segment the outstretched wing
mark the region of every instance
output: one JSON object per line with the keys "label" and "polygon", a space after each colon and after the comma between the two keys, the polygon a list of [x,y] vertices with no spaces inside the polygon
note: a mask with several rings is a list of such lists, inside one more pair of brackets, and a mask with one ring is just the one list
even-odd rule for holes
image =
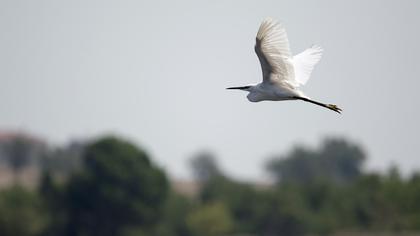
{"label": "outstretched wing", "polygon": [[322,54],[322,48],[316,45],[311,46],[313,47],[307,49],[299,54],[295,55],[293,58],[294,71],[295,75],[295,80],[297,81],[298,85],[298,86],[303,85],[309,80],[311,73],[313,70],[315,65],[320,61]]}
{"label": "outstretched wing", "polygon": [[270,18],[266,18],[262,23],[257,34],[255,47],[255,51],[260,61],[263,75],[263,81],[266,82],[276,80],[289,83],[290,85],[295,86],[296,82],[294,79],[294,72],[287,34],[283,26]]}

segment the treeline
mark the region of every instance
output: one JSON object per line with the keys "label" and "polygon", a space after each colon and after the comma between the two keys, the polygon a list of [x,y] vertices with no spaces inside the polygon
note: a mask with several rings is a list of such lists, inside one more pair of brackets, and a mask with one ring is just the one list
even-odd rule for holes
{"label": "treeline", "polygon": [[[184,196],[174,191],[164,171],[155,164],[145,152],[127,141],[113,137],[104,138],[72,148],[73,152],[57,150],[43,154],[43,173],[36,189],[31,191],[22,187],[17,183],[0,191],[0,235],[36,236],[40,235],[103,236],[111,235],[131,236],[138,235],[177,236],[260,235],[327,235],[342,232],[391,232],[420,231],[420,175],[415,174],[403,179],[395,167],[383,174],[362,172],[362,168],[367,156],[360,146],[344,139],[327,139],[316,149],[298,146],[287,154],[273,157],[267,163],[267,170],[275,180],[273,185],[261,185],[236,181],[222,171],[213,155],[207,152],[201,153],[192,158],[190,164],[200,188],[195,196]],[[58,170],[67,170],[65,177]]]}

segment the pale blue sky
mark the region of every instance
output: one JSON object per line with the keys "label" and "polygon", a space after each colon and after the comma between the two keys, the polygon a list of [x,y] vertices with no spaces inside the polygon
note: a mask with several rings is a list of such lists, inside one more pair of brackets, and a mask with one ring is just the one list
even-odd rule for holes
{"label": "pale blue sky", "polygon": [[[189,175],[187,159],[202,148],[214,151],[225,170],[240,178],[255,179],[264,177],[264,163],[271,155],[288,151],[293,144],[301,143],[316,146],[324,136],[342,135],[364,145],[370,158],[367,164],[369,169],[385,169],[392,163],[398,164],[406,173],[420,167],[417,148],[419,144],[420,101],[417,97],[420,69],[419,1],[294,1],[47,1],[8,1],[0,0],[0,129],[21,129],[37,134],[56,144],[66,143],[70,140],[95,136],[107,133],[116,133],[128,138],[146,149],[156,161],[176,177],[185,177]],[[263,18],[269,16],[279,20],[285,25],[293,54],[297,54],[314,43],[324,46],[324,56],[315,69],[309,82],[303,89],[310,97],[341,106],[345,110],[342,115],[302,102],[266,102],[254,104],[248,102],[243,92],[226,91],[224,87],[249,84],[260,81],[261,72],[258,60],[253,50],[255,35]]]}

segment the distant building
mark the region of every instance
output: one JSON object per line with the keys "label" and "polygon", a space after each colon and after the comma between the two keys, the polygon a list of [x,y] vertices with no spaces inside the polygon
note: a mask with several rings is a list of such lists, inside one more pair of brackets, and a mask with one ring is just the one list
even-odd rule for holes
{"label": "distant building", "polygon": [[35,186],[38,180],[40,165],[43,157],[47,151],[47,145],[45,141],[40,138],[22,132],[0,131],[0,187],[8,186],[13,183],[18,183],[30,187]]}
{"label": "distant building", "polygon": [[23,161],[22,166],[23,167],[34,165],[38,165],[39,160],[43,154],[47,151],[47,145],[45,141],[40,138],[22,132],[0,131],[0,164],[7,165],[13,168],[14,158],[19,158]]}

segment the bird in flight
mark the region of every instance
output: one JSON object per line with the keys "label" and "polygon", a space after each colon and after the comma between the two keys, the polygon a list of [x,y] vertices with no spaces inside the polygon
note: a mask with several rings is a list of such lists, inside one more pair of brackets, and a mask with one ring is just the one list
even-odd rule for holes
{"label": "bird in flight", "polygon": [[326,104],[311,99],[298,89],[307,82],[315,65],[320,61],[323,49],[315,45],[292,57],[290,50],[287,35],[284,27],[279,23],[270,18],[266,18],[261,24],[256,37],[255,51],[261,64],[263,79],[261,83],[251,85],[236,87],[230,87],[226,89],[237,89],[250,92],[247,96],[248,100],[252,102],[257,102],[267,100],[273,101],[292,100],[300,100],[318,105],[327,108],[336,112],[341,113],[342,109],[333,104]]}

